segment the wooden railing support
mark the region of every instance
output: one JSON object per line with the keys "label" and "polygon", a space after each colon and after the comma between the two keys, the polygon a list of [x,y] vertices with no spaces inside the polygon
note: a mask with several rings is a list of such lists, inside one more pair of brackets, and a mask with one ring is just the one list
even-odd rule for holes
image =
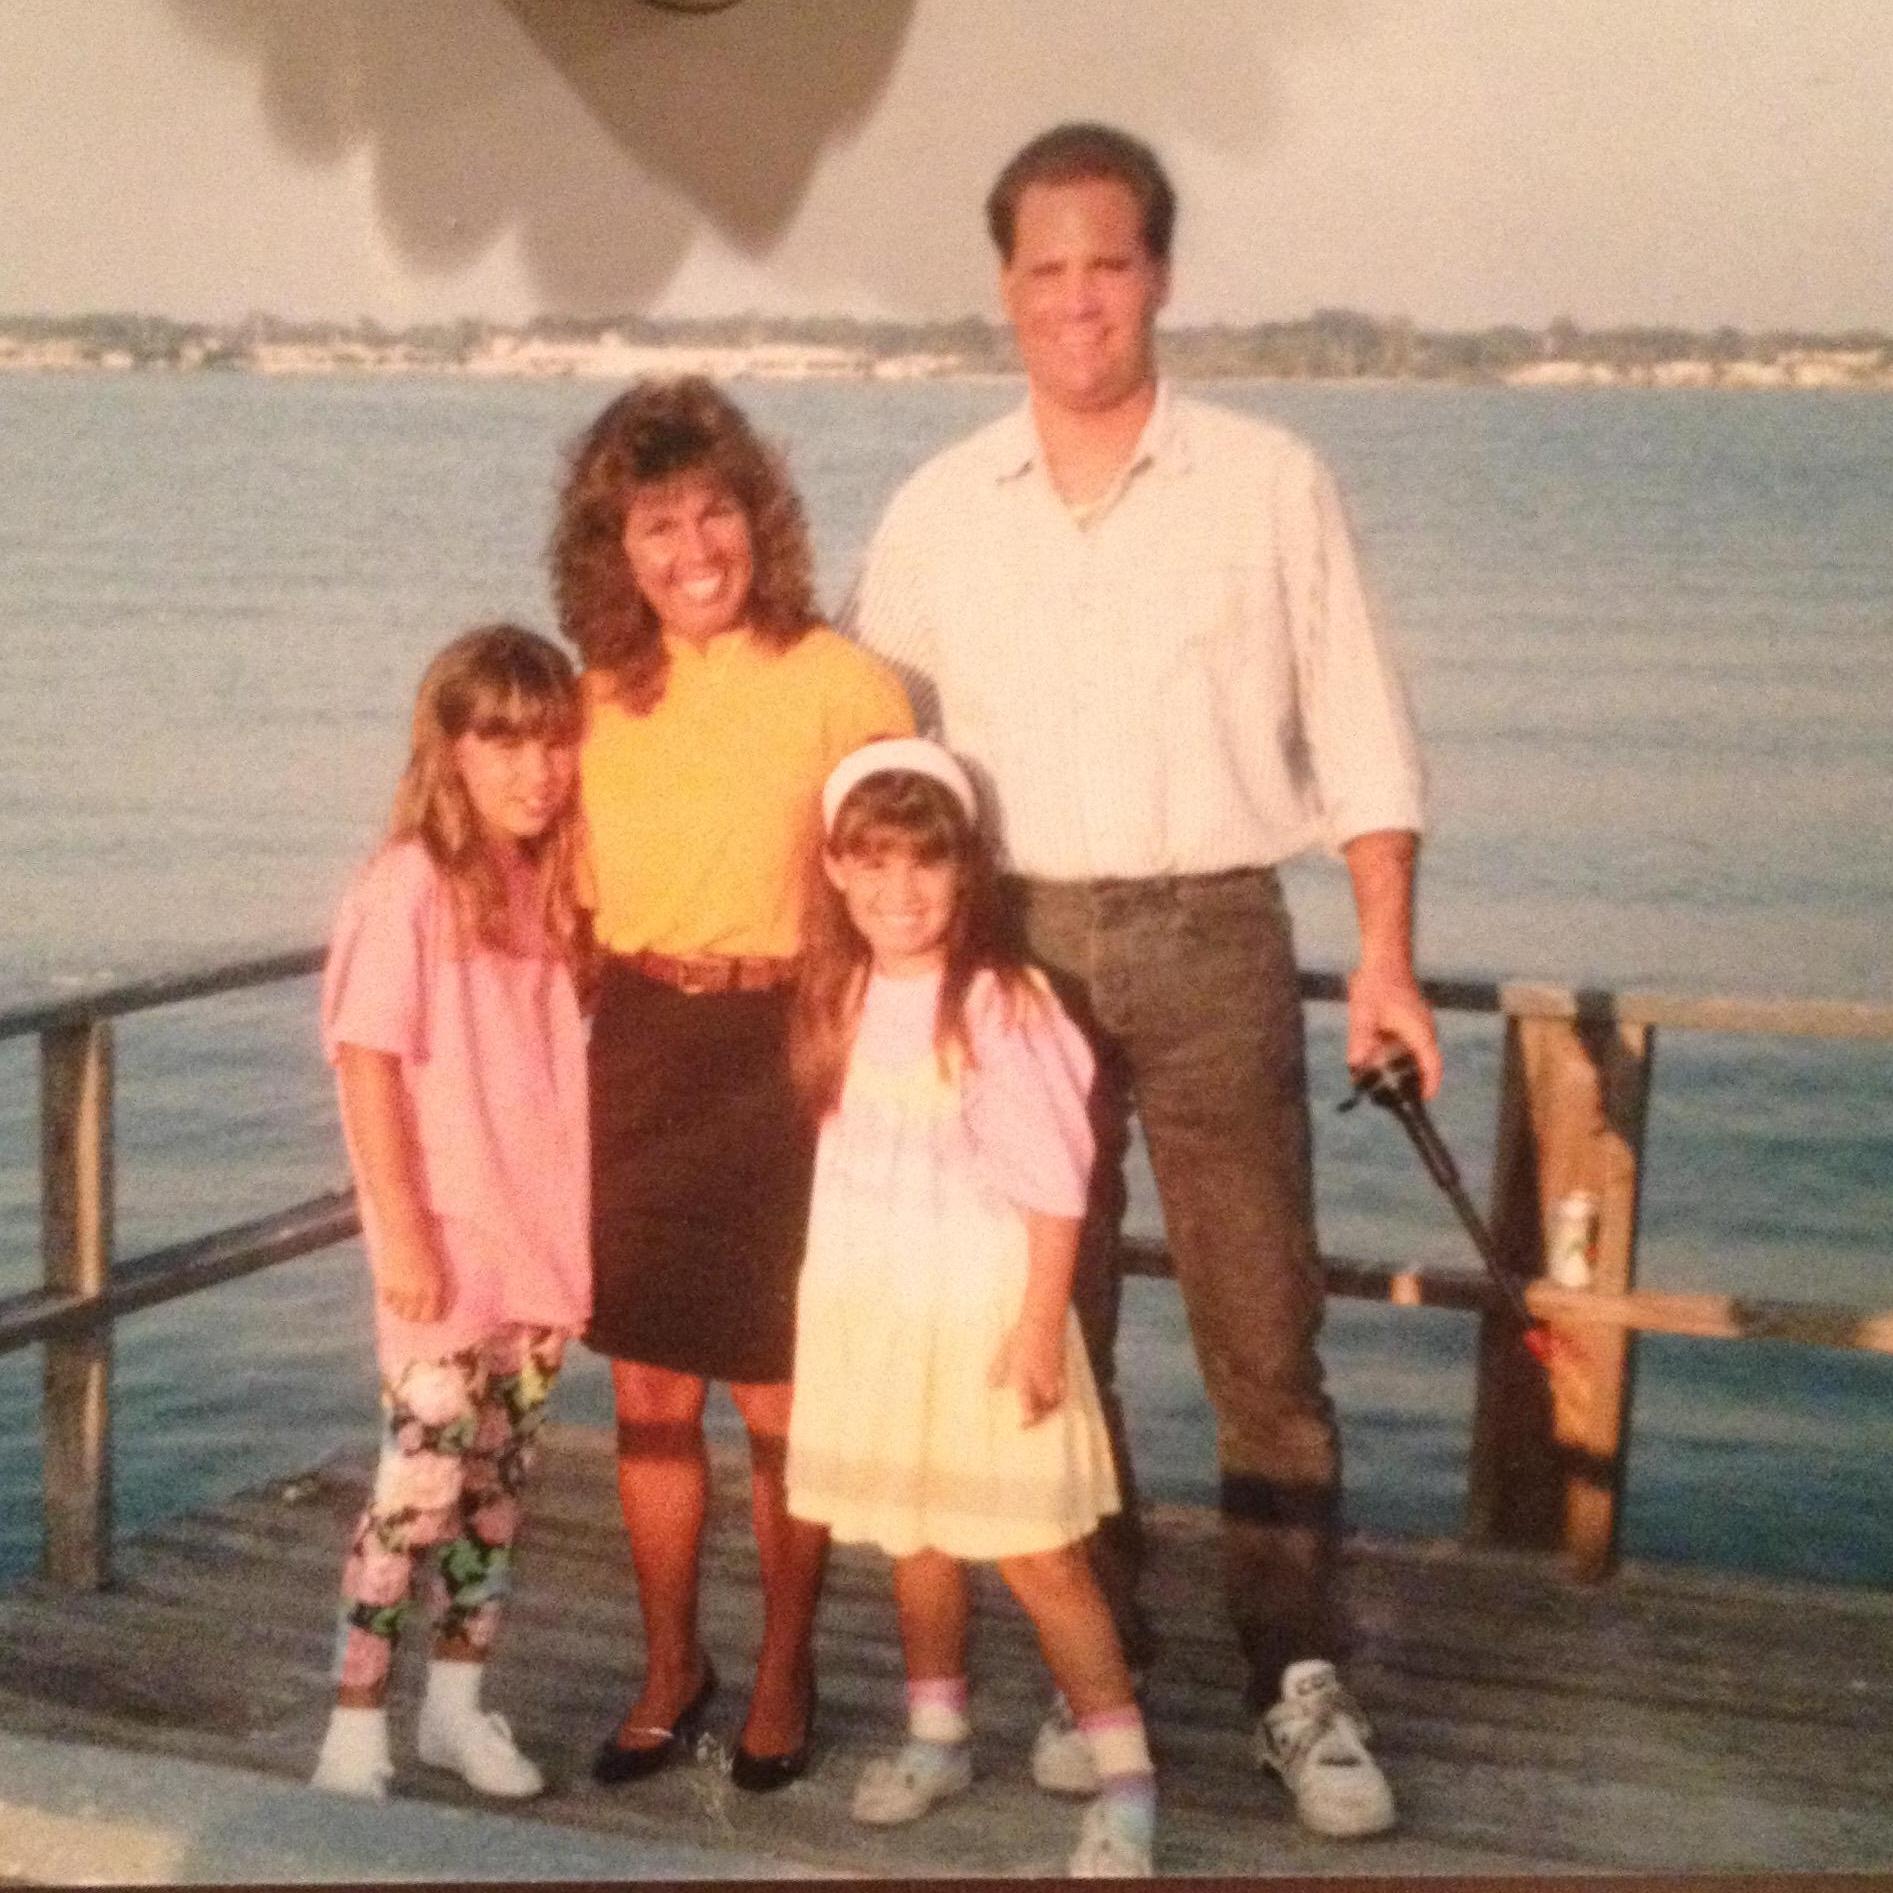
{"label": "wooden railing support", "polygon": [[[108,1284],[113,1246],[113,1047],[110,1021],[91,1019],[46,1030],[41,1037],[42,1248],[44,1284],[50,1293],[101,1295]],[[47,1578],[69,1588],[100,1589],[109,1583],[112,1533],[111,1394],[112,1332],[108,1326],[46,1342],[44,1357],[43,1502],[45,1522],[43,1562]]]}
{"label": "wooden railing support", "polygon": [[[1524,1347],[1517,1323],[1502,1309],[1481,1316],[1466,1522],[1471,1539],[1564,1552],[1577,1575],[1601,1579],[1614,1565],[1629,1434],[1636,1337],[1628,1328],[1581,1321],[1553,1322],[1549,1357],[1542,1363]],[[1621,1296],[1633,1289],[1642,1148],[1655,1029],[1610,1018],[1510,1017],[1505,1035],[1493,1180],[1492,1230],[1501,1258],[1522,1279],[1542,1276],[1560,1203],[1582,1192],[1598,1206],[1590,1259],[1592,1289]]]}

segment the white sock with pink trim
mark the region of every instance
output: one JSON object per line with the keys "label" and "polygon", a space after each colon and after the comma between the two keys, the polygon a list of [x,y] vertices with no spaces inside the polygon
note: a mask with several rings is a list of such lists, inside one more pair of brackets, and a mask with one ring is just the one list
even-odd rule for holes
{"label": "white sock with pink trim", "polygon": [[966,1742],[970,1736],[970,1722],[967,1714],[968,1686],[964,1675],[950,1678],[933,1678],[910,1681],[906,1687],[909,1735],[912,1740],[944,1749],[950,1749]]}

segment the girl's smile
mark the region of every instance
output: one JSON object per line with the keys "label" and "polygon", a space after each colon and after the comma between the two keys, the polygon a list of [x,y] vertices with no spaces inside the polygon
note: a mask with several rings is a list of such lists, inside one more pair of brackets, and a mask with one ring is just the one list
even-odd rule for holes
{"label": "girl's smile", "polygon": [[467,732],[454,740],[453,758],[478,823],[489,840],[507,846],[540,838],[570,801],[576,777],[576,751],[573,743],[535,736]]}
{"label": "girl's smile", "polygon": [[825,872],[842,897],[851,922],[870,947],[876,971],[894,977],[916,976],[938,970],[945,964],[947,938],[959,894],[957,865],[950,859],[923,860],[910,848],[890,843],[868,852],[823,855]]}

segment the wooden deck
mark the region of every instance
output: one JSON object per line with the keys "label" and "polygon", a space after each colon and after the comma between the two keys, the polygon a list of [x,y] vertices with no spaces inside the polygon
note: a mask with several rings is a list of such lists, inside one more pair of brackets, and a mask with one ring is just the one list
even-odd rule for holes
{"label": "wooden deck", "polygon": [[[1147,1695],[1163,1788],[1159,1868],[1174,1875],[1522,1873],[1579,1869],[1666,1872],[1893,1869],[1893,1596],[1632,1566],[1607,1587],[1582,1587],[1536,1559],[1415,1541],[1353,1542],[1345,1572],[1359,1643],[1350,1678],[1375,1717],[1404,1818],[1391,1837],[1343,1844],[1306,1835],[1248,1757],[1234,1651],[1218,1611],[1213,1519],[1193,1510],[1157,1510],[1148,1597],[1164,1641]],[[518,1592],[488,1694],[556,1780],[529,1818],[640,1838],[768,1853],[801,1869],[887,1877],[1060,1873],[1077,1812],[1030,1787],[1024,1758],[1047,1685],[1024,1622],[995,1586],[982,1588],[974,1668],[980,1778],[972,1792],[911,1828],[881,1833],[852,1825],[846,1799],[863,1760],[897,1735],[900,1664],[883,1564],[869,1555],[837,1554],[821,1616],[819,1754],[807,1779],[773,1798],[737,1794],[709,1761],[618,1791],[590,1784],[586,1759],[622,1708],[639,1660],[635,1612],[603,1432],[553,1426],[533,1500]],[[0,1596],[0,1728],[215,1761],[294,1778],[307,1771],[326,1711],[331,1612],[343,1538],[363,1492],[365,1461],[265,1487],[122,1544],[114,1589],[88,1596],[30,1583]],[[741,1511],[741,1467],[719,1448],[717,1515],[706,1557],[705,1637],[726,1679],[718,1727],[732,1734],[757,1621],[755,1566]],[[452,1780],[402,1766],[400,1792],[449,1802],[472,1798]]]}

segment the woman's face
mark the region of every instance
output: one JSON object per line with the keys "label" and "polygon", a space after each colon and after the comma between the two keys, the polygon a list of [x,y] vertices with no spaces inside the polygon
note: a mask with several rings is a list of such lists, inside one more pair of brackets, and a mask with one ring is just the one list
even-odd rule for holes
{"label": "woman's face", "polygon": [[702,647],[712,637],[741,625],[746,617],[754,573],[753,549],[748,520],[736,497],[710,473],[687,471],[636,489],[626,510],[622,541],[635,583],[665,632]]}

